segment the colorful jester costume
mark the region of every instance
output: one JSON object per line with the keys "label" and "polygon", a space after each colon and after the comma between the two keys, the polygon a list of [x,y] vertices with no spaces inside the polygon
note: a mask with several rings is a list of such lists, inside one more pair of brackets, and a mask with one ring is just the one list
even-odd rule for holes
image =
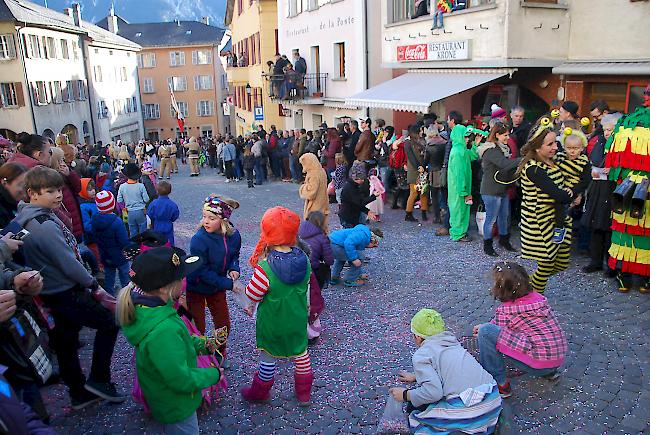
{"label": "colorful jester costume", "polygon": [[[606,145],[606,167],[610,168],[609,179],[616,182],[620,186],[624,183],[634,182],[636,186],[648,185],[643,181],[650,178],[650,104],[650,100],[646,99],[645,107],[641,107],[634,112],[620,119]],[[625,206],[613,212],[612,221],[612,241],[609,253],[610,257],[608,261],[609,267],[623,273],[639,275],[647,280],[650,276],[650,203],[647,199],[647,188],[640,200],[645,201],[635,212],[628,201]],[[647,284],[642,286],[647,289]]]}

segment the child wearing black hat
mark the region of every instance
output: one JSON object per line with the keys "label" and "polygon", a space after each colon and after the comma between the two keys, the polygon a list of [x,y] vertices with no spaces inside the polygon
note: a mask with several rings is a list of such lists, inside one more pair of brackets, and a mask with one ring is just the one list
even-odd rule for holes
{"label": "child wearing black hat", "polygon": [[117,197],[117,201],[124,204],[128,212],[128,224],[130,237],[134,237],[146,230],[147,224],[145,211],[146,205],[149,201],[149,196],[144,185],[140,182],[141,174],[140,168],[136,164],[128,163],[123,170],[124,175],[128,178],[127,182],[120,186]]}
{"label": "child wearing black hat", "polygon": [[163,425],[162,433],[199,433],[196,411],[202,400],[201,390],[218,383],[222,375],[221,368],[197,368],[197,354],[206,354],[215,351],[215,345],[204,337],[191,337],[185,325],[173,307],[173,300],[180,294],[183,277],[197,269],[201,262],[199,257],[187,257],[184,251],[177,248],[159,247],[142,253],[134,260],[130,274],[134,285],[124,288],[120,294],[117,307],[117,318],[127,339],[136,349],[136,369],[139,383],[154,419]]}

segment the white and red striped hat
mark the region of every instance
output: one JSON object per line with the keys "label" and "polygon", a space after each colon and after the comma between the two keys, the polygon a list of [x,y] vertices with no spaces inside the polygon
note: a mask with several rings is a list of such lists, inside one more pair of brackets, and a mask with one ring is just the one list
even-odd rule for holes
{"label": "white and red striped hat", "polygon": [[111,192],[103,190],[96,194],[95,199],[96,205],[100,213],[110,213],[115,209],[116,203],[114,195]]}

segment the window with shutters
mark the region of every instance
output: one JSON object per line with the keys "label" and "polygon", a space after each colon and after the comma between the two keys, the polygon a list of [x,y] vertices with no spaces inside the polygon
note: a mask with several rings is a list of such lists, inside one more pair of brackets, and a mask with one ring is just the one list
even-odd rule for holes
{"label": "window with shutters", "polygon": [[39,36],[33,35],[25,35],[26,43],[26,48],[27,54],[26,52],[27,57],[32,58],[42,58],[42,50]]}
{"label": "window with shutters", "polygon": [[212,52],[209,50],[194,50],[192,53],[192,63],[196,65],[204,65],[212,63]]}
{"label": "window with shutters", "polygon": [[156,58],[155,53],[144,53],[138,55],[138,67],[143,68],[152,68],[156,67]]}
{"label": "window with shutters", "polygon": [[185,53],[183,52],[170,52],[170,66],[174,67],[178,66],[182,66],[185,65]]}
{"label": "window with shutters", "polygon": [[73,56],[74,60],[79,60],[79,46],[77,41],[72,41],[72,46]]}
{"label": "window with shutters", "polygon": [[98,119],[102,119],[107,118],[109,114],[108,112],[108,108],[104,100],[101,100],[97,102],[97,115]]}
{"label": "window with shutters", "polygon": [[47,87],[45,81],[38,81],[32,82],[32,86],[33,100],[35,105],[44,105],[48,104]]}
{"label": "window with shutters", "polygon": [[126,67],[119,67],[119,77],[121,82],[126,82],[128,78],[127,75],[127,71]]}
{"label": "window with shutters", "polygon": [[213,77],[210,75],[202,75],[198,76],[194,76],[194,90],[211,90],[213,87]]}
{"label": "window with shutters", "polygon": [[159,119],[160,117],[160,108],[159,104],[145,104],[143,107],[143,113],[144,119]]}
{"label": "window with shutters", "polygon": [[137,112],[138,110],[138,105],[137,98],[138,97],[135,96],[131,97],[131,99],[132,104],[133,112]]}
{"label": "window with shutters", "polygon": [[60,81],[55,81],[50,83],[50,87],[52,98],[52,102],[56,104],[61,104],[63,101],[62,89],[62,85]]}
{"label": "window with shutters", "polygon": [[187,77],[185,76],[174,76],[168,78],[168,87],[174,91],[186,91],[187,89]]}
{"label": "window with shutters", "polygon": [[[189,114],[188,108],[188,104],[187,102],[177,101],[177,104],[180,112],[184,118],[187,118]],[[177,119],[177,115],[176,111],[173,106],[173,105],[170,104],[170,114],[172,118]]]}
{"label": "window with shutters", "polygon": [[13,107],[18,107],[19,103],[17,90],[16,83],[0,83],[0,100],[1,106],[6,108]]}
{"label": "window with shutters", "polygon": [[153,78],[149,77],[145,77],[143,80],[143,92],[146,93],[154,93],[154,85]]}
{"label": "window with shutters", "polygon": [[47,58],[50,59],[55,59],[58,57],[57,54],[56,44],[54,38],[52,37],[47,37],[46,39],[47,53]]}
{"label": "window with shutters", "polygon": [[85,81],[83,80],[77,80],[77,92],[78,100],[86,100],[87,92],[86,94]]}
{"label": "window with shutters", "polygon": [[61,53],[61,57],[64,59],[69,59],[69,55],[68,42],[66,39],[61,39],[60,41]]}
{"label": "window with shutters", "polygon": [[197,109],[198,115],[202,117],[211,116],[213,115],[214,107],[214,101],[210,100],[202,100],[197,103]]}
{"label": "window with shutters", "polygon": [[63,101],[68,102],[74,101],[73,82],[69,79],[66,83],[65,87],[63,90]]}
{"label": "window with shutters", "polygon": [[7,60],[12,59],[16,57],[15,42],[13,34],[5,34],[0,36],[0,60]]}
{"label": "window with shutters", "polygon": [[93,68],[95,82],[101,82],[103,81],[102,68],[100,65],[95,65]]}

